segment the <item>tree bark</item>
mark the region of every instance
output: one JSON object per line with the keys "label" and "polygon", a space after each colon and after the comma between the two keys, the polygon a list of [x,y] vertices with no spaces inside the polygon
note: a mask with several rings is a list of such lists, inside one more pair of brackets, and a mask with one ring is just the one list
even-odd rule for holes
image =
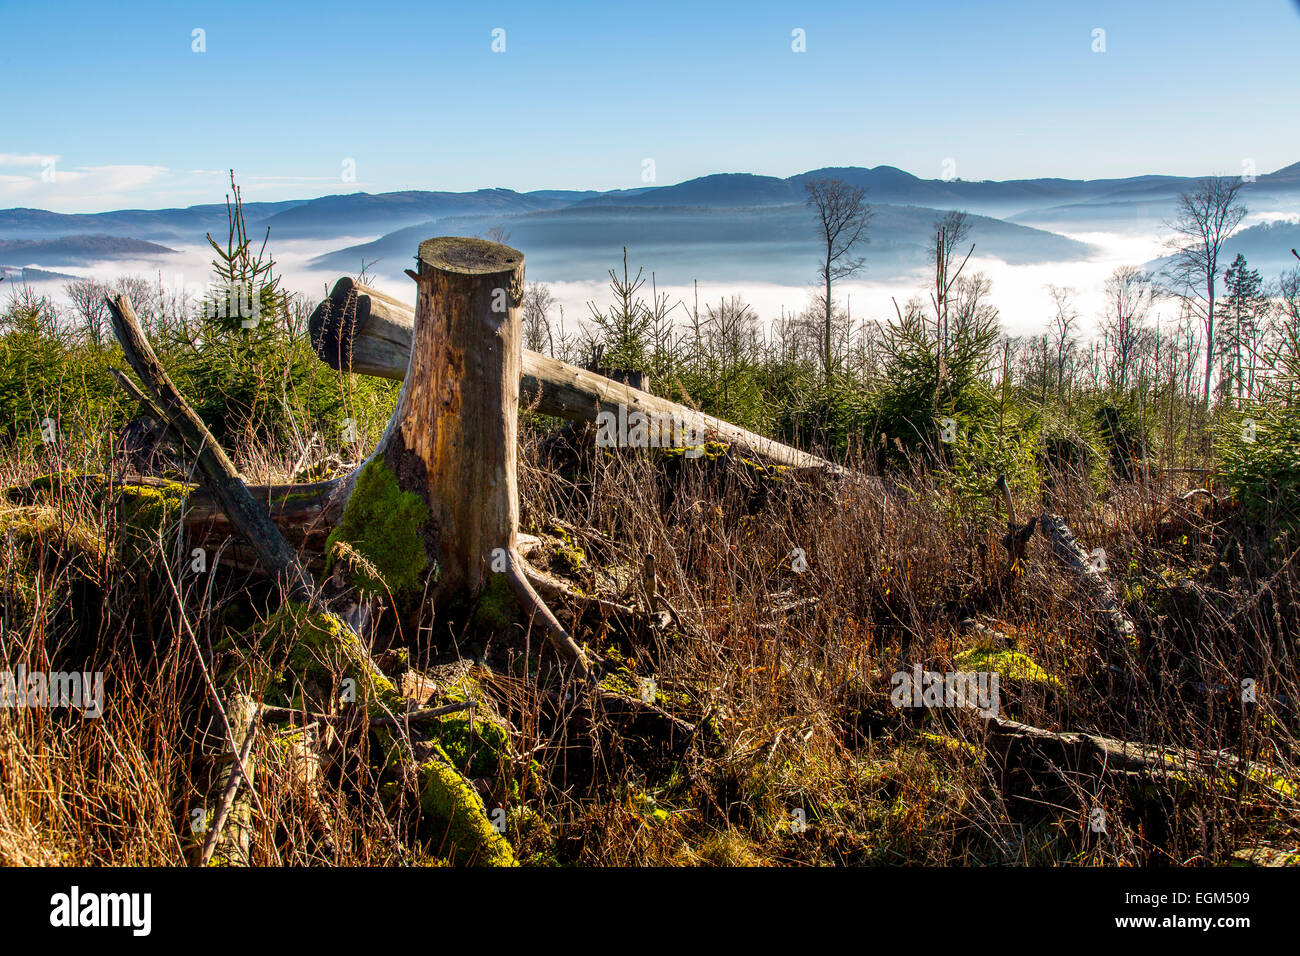
{"label": "tree bark", "polygon": [[521,353],[520,312],[524,286],[524,256],[514,249],[484,240],[446,237],[427,240],[419,245],[416,308],[409,346],[409,360],[395,411],[377,447],[363,468],[382,461],[394,476],[400,490],[416,494],[429,510],[422,534],[426,554],[435,570],[434,602],[441,607],[462,596],[479,594],[489,585],[489,576],[500,573],[528,618],[539,622],[556,651],[583,673],[589,668],[584,654],[529,585],[517,547],[518,526],[517,439]]}

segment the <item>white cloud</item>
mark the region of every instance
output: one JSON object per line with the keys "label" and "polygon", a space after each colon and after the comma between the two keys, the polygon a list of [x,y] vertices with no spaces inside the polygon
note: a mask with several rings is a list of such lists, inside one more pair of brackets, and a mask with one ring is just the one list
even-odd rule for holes
{"label": "white cloud", "polygon": [[22,167],[33,166],[41,166],[51,161],[56,162],[62,157],[57,155],[33,154],[22,154],[0,153],[0,167],[9,166],[18,166]]}
{"label": "white cloud", "polygon": [[1293,212],[1271,211],[1247,214],[1243,224],[1243,228],[1258,224],[1270,224],[1278,222],[1300,222],[1300,214]]}
{"label": "white cloud", "polygon": [[[42,162],[42,173],[30,175],[0,174],[0,205],[32,205],[57,212],[81,212],[109,210],[133,203],[132,192],[156,182],[168,172],[168,167],[144,165],[120,165],[60,167],[56,161],[47,171]],[[0,165],[19,166],[23,164],[2,162],[6,157],[0,154]]]}

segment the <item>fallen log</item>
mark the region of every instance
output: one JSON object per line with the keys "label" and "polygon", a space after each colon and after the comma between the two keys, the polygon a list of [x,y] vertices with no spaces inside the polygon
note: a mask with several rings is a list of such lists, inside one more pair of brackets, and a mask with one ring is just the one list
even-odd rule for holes
{"label": "fallen log", "polygon": [[1095,611],[1105,621],[1108,637],[1114,649],[1122,655],[1130,653],[1136,642],[1137,628],[1120,601],[1117,593],[1099,564],[1095,563],[1073,533],[1061,515],[1045,512],[1039,518],[1039,529],[1049,543],[1051,551],[1064,566],[1072,572],[1080,591]]}
{"label": "fallen log", "polygon": [[[339,522],[345,502],[356,477],[350,474],[325,481],[301,484],[248,486],[249,493],[266,511],[271,521],[295,550],[309,570],[320,571],[323,564],[327,538]],[[217,542],[230,542],[222,560],[231,567],[247,570],[261,567],[256,549],[249,548],[220,506],[205,488],[198,487],[187,497],[183,518],[187,540],[186,553],[193,547],[213,548]]]}
{"label": "fallen log", "polygon": [[988,721],[989,743],[998,742],[1005,764],[1022,764],[1044,761],[1063,777],[1075,774],[1094,778],[1116,773],[1136,773],[1147,777],[1213,781],[1228,788],[1248,787],[1287,804],[1296,803],[1296,784],[1269,767],[1224,751],[1212,751],[1123,740],[1085,732],[1051,731],[1005,718],[993,717]]}
{"label": "fallen log", "polygon": [[[720,441],[777,464],[795,468],[843,471],[834,463],[671,401],[561,361],[523,349],[518,401],[547,415],[579,422],[594,422],[602,411],[616,415],[640,412],[663,421],[679,421],[709,439]],[[405,303],[345,277],[338,280],[330,296],[313,311],[308,326],[317,355],[334,369],[398,380],[406,376],[416,313]]]}

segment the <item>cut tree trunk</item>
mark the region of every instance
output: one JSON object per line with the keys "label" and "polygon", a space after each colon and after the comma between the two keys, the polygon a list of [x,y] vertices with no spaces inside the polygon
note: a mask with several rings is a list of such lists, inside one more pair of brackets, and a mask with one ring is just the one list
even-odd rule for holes
{"label": "cut tree trunk", "polygon": [[[474,240],[433,240],[422,245],[422,305],[437,302],[445,319],[422,322],[397,410],[372,461],[385,455],[438,519],[424,539],[453,572],[449,580],[468,589],[482,569],[481,551],[500,540],[509,558],[505,578],[525,611],[541,619],[550,641],[585,675],[588,661],[527,584],[514,546],[517,534],[516,430],[519,341],[517,304],[522,293],[523,256],[505,247]],[[376,691],[382,678],[360,633],[339,610],[352,593],[346,589],[329,599],[318,589],[273,519],[272,512],[287,523],[344,518],[362,471],[314,485],[250,489],[201,420],[176,389],[155,356],[126,296],[108,300],[115,332],[132,367],[145,383],[148,394],[115,369],[117,381],[195,454],[204,489],[196,496],[208,526],[224,524],[239,534],[261,566],[283,582],[286,597],[332,618],[343,630],[337,649]],[[224,708],[192,628],[185,626],[209,692],[221,712],[232,761],[216,780],[214,818],[199,858],[204,865],[215,859],[230,865],[250,864],[254,807],[262,809],[253,785],[253,751],[260,706],[241,692]],[[502,844],[493,858],[512,859],[504,839],[494,830],[469,783],[451,765],[441,766],[424,788],[457,795],[455,815],[484,839]],[[322,847],[333,853],[329,821],[318,798],[320,744],[328,734],[291,744],[291,764],[298,773]],[[412,720],[446,714],[446,709],[430,709],[412,714],[387,713],[388,721],[413,755]],[[445,351],[419,348],[425,337],[446,341]],[[404,771],[419,778],[424,767],[406,762]],[[464,534],[472,546],[457,549],[454,534]],[[371,727],[386,722],[382,716],[369,719]],[[169,575],[178,602],[183,596]],[[468,482],[456,489],[454,477]],[[505,313],[495,321],[488,311]],[[493,279],[510,279],[504,288]]]}
{"label": "cut tree trunk", "polygon": [[383,437],[361,471],[383,462],[402,491],[416,494],[429,511],[420,533],[433,573],[435,607],[485,591],[492,575],[501,574],[527,617],[541,625],[553,647],[582,673],[589,667],[585,656],[529,584],[518,549],[517,427],[520,374],[520,310],[524,280],[524,256],[516,250],[484,240],[446,237],[427,240],[419,245],[416,310],[401,393]]}
{"label": "cut tree trunk", "polygon": [[[619,413],[620,407],[687,423],[700,433],[777,464],[798,468],[841,471],[840,467],[827,460],[590,371],[524,349],[516,394],[519,400],[543,414],[580,422],[594,421],[601,412]],[[339,279],[330,296],[317,307],[310,319],[311,337],[318,356],[334,369],[399,380],[406,376],[414,333],[415,313],[406,304],[347,278]]]}

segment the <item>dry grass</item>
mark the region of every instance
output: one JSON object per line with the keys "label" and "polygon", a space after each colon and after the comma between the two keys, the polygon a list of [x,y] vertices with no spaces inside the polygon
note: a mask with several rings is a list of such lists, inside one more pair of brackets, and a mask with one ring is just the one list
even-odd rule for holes
{"label": "dry grass", "polygon": [[[680,617],[680,628],[638,629],[578,602],[560,612],[606,661],[606,683],[624,688],[652,678],[661,705],[700,727],[681,759],[657,760],[608,725],[571,711],[532,634],[455,632],[432,620],[405,643],[417,672],[469,656],[498,665],[485,684],[512,734],[513,767],[479,789],[512,808],[507,832],[523,860],[601,865],[944,864],[1225,864],[1238,849],[1264,844],[1294,851],[1300,840],[1295,713],[1277,701],[1300,702],[1295,653],[1299,628],[1293,542],[1264,540],[1228,506],[1166,509],[1175,487],[1130,484],[1101,498],[1087,481],[1062,479],[1058,507],[1088,547],[1101,547],[1142,638],[1127,655],[1103,654],[1098,623],[1036,537],[1022,568],[1006,569],[997,521],[986,511],[958,506],[941,477],[913,475],[886,501],[856,485],[765,478],[745,465],[602,453],[555,461],[530,441],[522,474],[525,529],[545,536],[557,571],[585,591],[639,607],[643,556],[654,555],[659,589]],[[103,670],[108,706],[98,721],[60,710],[0,710],[0,864],[182,865],[194,847],[193,815],[211,786],[222,737],[203,673],[229,665],[231,641],[270,616],[276,602],[256,575],[223,567],[203,576],[179,574],[174,527],[160,527],[149,544],[128,540],[111,498],[68,484],[43,503],[52,516],[35,539],[17,537],[0,513],[6,581],[24,567],[31,587],[5,586],[0,668]],[[963,711],[890,707],[890,676],[917,663],[942,672],[979,640],[968,621],[996,630],[1060,682],[1002,681],[1002,713],[1038,727],[1240,755],[1267,765],[1290,792],[1228,777],[1097,775],[1009,766],[981,718]],[[363,734],[346,740],[309,792],[284,737],[263,739],[257,751],[254,862],[273,865],[414,863],[438,855],[420,839],[415,808],[391,792]],[[20,487],[42,472],[111,472],[105,461],[0,458],[0,483]],[[282,478],[298,453],[267,450],[244,453],[250,478]],[[1245,676],[1254,679],[1259,703],[1243,706],[1236,690]],[[1107,811],[1104,835],[1088,826],[1095,807]]]}

